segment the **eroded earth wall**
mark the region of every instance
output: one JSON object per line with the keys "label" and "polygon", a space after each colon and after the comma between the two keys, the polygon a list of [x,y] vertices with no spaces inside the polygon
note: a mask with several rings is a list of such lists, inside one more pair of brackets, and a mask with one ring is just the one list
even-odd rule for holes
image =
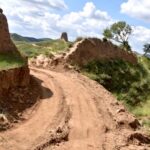
{"label": "eroded earth wall", "polygon": [[125,51],[114,45],[110,42],[106,41],[106,42],[101,41],[100,39],[94,38],[88,38],[83,40],[77,44],[76,48],[67,56],[67,60],[73,63],[76,63],[80,65],[84,65],[91,61],[96,60],[104,60],[119,59],[127,61],[133,64],[135,64],[137,63],[137,59],[136,55],[131,52],[129,52]]}
{"label": "eroded earth wall", "polygon": [[11,88],[19,87],[23,87],[28,85],[30,80],[29,71],[29,70],[28,66],[22,66],[24,67],[17,68],[6,70],[4,70],[0,71],[0,95],[2,91],[5,91]]}
{"label": "eroded earth wall", "polygon": [[16,47],[11,40],[8,27],[7,19],[5,15],[4,16],[3,11],[4,10],[0,9],[0,53],[11,52],[13,51],[17,51],[17,48]]}
{"label": "eroded earth wall", "polygon": [[8,27],[7,19],[5,15],[4,16],[3,11],[0,7],[0,55],[9,55],[13,53],[12,58],[13,56],[13,55],[17,55],[26,61],[22,67],[15,68],[6,70],[1,70],[0,73],[0,95],[2,91],[6,91],[11,88],[14,88],[20,86],[26,86],[28,85],[30,80],[29,69],[27,63],[27,58],[23,58],[12,41],[10,37],[10,35]]}

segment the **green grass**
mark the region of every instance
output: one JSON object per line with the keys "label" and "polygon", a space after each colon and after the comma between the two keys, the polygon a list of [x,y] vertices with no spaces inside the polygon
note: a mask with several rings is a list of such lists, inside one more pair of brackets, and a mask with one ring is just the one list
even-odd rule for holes
{"label": "green grass", "polygon": [[68,49],[70,42],[66,43],[65,41],[61,40],[48,40],[50,41],[37,42],[33,43],[29,42],[31,43],[27,42],[15,42],[16,45],[20,52],[29,57],[34,57],[41,54],[50,55],[52,53],[57,53],[62,52]]}
{"label": "green grass", "polygon": [[149,134],[150,132],[150,95],[148,99],[145,103],[142,103],[139,105],[135,107],[130,107],[129,109],[135,116],[139,118],[139,120],[141,120],[142,125],[147,128],[149,128]]}
{"label": "green grass", "polygon": [[141,104],[141,105],[138,106],[133,109],[131,107],[131,110],[133,113],[134,114],[137,116],[141,117],[150,116],[150,96],[149,98],[146,102]]}
{"label": "green grass", "polygon": [[19,67],[23,66],[25,63],[24,59],[17,53],[8,53],[6,54],[0,54],[0,70],[5,70]]}
{"label": "green grass", "polygon": [[[150,94],[150,74],[146,65],[145,64],[144,66],[142,61],[146,58],[139,58],[139,62],[137,65],[133,65],[127,62],[121,60],[107,61],[97,61],[91,62],[82,68],[82,71],[88,76],[94,80],[95,80],[104,86],[108,90],[116,95],[118,99],[123,101],[128,105],[135,106],[143,102],[145,102]],[[150,60],[148,61],[147,59],[148,63]]]}
{"label": "green grass", "polygon": [[81,69],[83,73],[84,74],[90,78],[98,82],[115,95],[117,99],[123,101],[127,108],[140,119],[142,120],[142,125],[150,128],[150,76],[150,59],[145,57],[139,57],[138,60],[138,64],[136,65],[131,64],[122,60],[96,61],[94,61],[89,63],[82,68]]}

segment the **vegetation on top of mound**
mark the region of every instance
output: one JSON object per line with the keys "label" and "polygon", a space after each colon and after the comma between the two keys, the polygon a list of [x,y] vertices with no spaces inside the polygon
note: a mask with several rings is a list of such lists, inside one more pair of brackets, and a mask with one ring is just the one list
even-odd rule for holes
{"label": "vegetation on top of mound", "polygon": [[131,64],[122,60],[99,61],[94,61],[89,63],[81,69],[86,75],[95,80],[104,86],[108,90],[116,95],[118,99],[123,101],[129,106],[135,106],[139,105],[147,100],[150,94],[150,74],[148,70],[149,68],[150,61],[149,59],[144,57],[140,57],[139,59],[139,63],[136,65]]}
{"label": "vegetation on top of mound", "polygon": [[25,65],[26,61],[25,60],[19,53],[14,52],[12,53],[8,53],[0,54],[0,70],[5,70],[15,68],[21,67],[21,66]]}
{"label": "vegetation on top of mound", "polygon": [[81,69],[83,73],[87,76],[103,85],[104,87],[115,95],[117,99],[123,101],[129,110],[130,111],[140,119],[141,123],[146,129],[150,131],[150,119],[149,121],[150,113],[150,63],[150,59],[143,56],[142,56],[138,58],[138,64],[136,65],[131,64],[122,60],[96,61],[94,61],[89,63]]}

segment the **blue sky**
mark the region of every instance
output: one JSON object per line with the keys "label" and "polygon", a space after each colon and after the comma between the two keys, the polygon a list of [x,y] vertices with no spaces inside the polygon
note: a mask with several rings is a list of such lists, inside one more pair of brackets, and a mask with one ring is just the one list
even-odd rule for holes
{"label": "blue sky", "polygon": [[5,13],[8,19],[9,24],[10,32],[20,34],[24,36],[31,36],[39,38],[44,37],[55,38],[59,38],[61,33],[65,31],[68,33],[70,40],[74,40],[77,36],[92,37],[97,37],[102,38],[102,33],[105,28],[118,21],[125,21],[132,26],[133,32],[129,40],[130,43],[133,49],[134,50],[142,53],[142,48],[144,43],[150,42],[150,1],[146,0],[92,0],[82,0],[78,1],[62,0],[5,0],[0,2],[0,7],[4,9],[4,13]]}

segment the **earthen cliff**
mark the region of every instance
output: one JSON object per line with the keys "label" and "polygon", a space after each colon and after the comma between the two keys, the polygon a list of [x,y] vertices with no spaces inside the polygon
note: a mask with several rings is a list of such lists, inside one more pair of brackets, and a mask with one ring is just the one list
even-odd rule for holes
{"label": "earthen cliff", "polygon": [[13,43],[10,37],[8,25],[6,16],[3,14],[3,10],[1,8],[0,10],[0,53],[10,52],[15,51],[17,51],[17,48],[16,47]]}

